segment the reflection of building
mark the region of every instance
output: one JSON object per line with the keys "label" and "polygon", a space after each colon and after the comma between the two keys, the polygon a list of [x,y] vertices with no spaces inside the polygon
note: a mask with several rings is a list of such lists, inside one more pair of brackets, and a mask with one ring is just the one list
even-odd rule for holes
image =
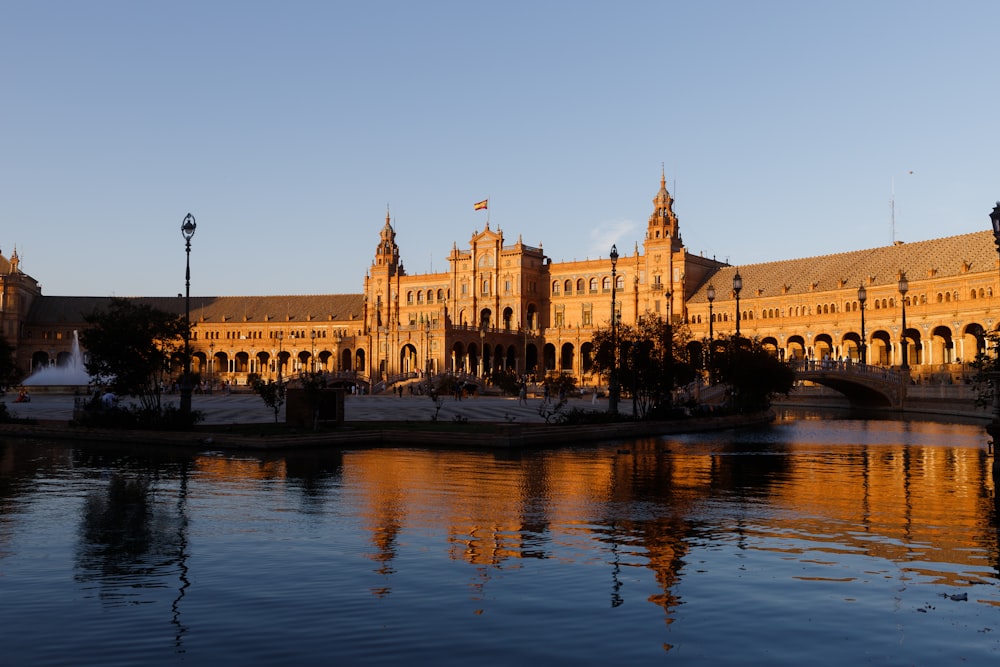
{"label": "reflection of building", "polygon": [[[444,272],[407,275],[391,220],[387,214],[362,294],[264,297],[191,297],[195,370],[203,375],[242,383],[250,372],[269,377],[312,369],[351,374],[376,382],[445,371],[480,374],[496,368],[531,373],[557,370],[588,379],[594,331],[610,323],[612,270],[609,257],[555,263],[538,247],[511,240],[487,222],[462,249],[454,243]],[[996,310],[997,258],[990,231],[955,237],[741,267],[741,334],[759,338],[781,358],[860,358],[861,320],[858,286],[867,289],[866,334],[869,363],[900,365],[905,334],[908,362],[915,376],[960,375],[962,364],[984,347],[984,332],[1000,328],[1000,309]],[[714,334],[727,335],[735,331],[735,294],[730,290],[737,268],[687,252],[662,175],[642,244],[621,253],[615,272],[617,308],[621,322],[629,325],[646,316],[666,317],[690,327],[694,359],[708,334],[711,311]],[[83,315],[108,301],[104,298],[43,296],[37,281],[20,271],[16,251],[9,261],[0,256],[2,331],[15,346],[21,368],[64,362],[72,347],[72,331],[83,327]],[[154,306],[183,314],[182,298],[142,298]],[[902,302],[898,287],[900,271],[909,278],[906,331],[902,331]],[[706,290],[711,283],[717,296],[710,304]]]}

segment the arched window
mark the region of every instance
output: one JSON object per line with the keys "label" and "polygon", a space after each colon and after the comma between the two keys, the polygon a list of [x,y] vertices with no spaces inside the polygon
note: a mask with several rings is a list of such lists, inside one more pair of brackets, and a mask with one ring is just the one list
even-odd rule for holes
{"label": "arched window", "polygon": [[558,280],[554,281],[553,281],[551,289],[553,295],[558,295],[560,292],[560,284]]}
{"label": "arched window", "polygon": [[611,284],[611,280],[610,277],[605,276],[602,280],[602,289],[605,291],[610,291]]}
{"label": "arched window", "polygon": [[408,291],[406,299],[407,304],[413,305],[414,296],[412,291]]}
{"label": "arched window", "polygon": [[589,289],[591,293],[597,293],[597,285],[598,285],[596,277],[592,277],[589,281]]}
{"label": "arched window", "polygon": [[428,290],[427,293],[427,302],[429,303],[433,303],[434,301],[434,291],[432,290]]}
{"label": "arched window", "polygon": [[565,294],[571,294],[572,292],[572,281],[568,279],[566,279],[563,286]]}
{"label": "arched window", "polygon": [[616,278],[616,288],[619,289],[624,289],[624,276],[619,274]]}

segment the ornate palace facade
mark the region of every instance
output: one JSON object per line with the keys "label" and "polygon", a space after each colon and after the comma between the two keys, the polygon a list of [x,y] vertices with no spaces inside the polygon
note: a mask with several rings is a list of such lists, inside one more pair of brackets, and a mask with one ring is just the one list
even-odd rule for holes
{"label": "ornate palace facade", "polygon": [[[486,224],[463,249],[453,244],[446,272],[408,275],[387,214],[361,294],[191,298],[193,368],[207,378],[243,384],[252,372],[267,378],[315,369],[379,387],[422,373],[459,372],[478,374],[497,367],[522,373],[567,372],[591,384],[590,363],[594,330],[609,326],[613,297],[620,322],[631,324],[652,315],[689,328],[693,356],[709,338],[735,333],[738,318],[741,335],[758,338],[780,358],[860,358],[863,339],[869,364],[900,365],[905,359],[917,379],[958,379],[964,364],[984,348],[985,332],[1000,329],[998,258],[990,231],[837,254],[736,267],[688,253],[683,243],[672,199],[662,176],[643,240],[617,257],[554,264],[541,248],[507,240],[502,230]],[[16,349],[17,364],[24,370],[69,362],[76,331],[84,327],[84,315],[107,303],[106,297],[44,296],[36,280],[21,271],[16,250],[9,260],[0,255],[0,329]],[[137,299],[181,315],[185,310],[183,297]],[[909,289],[901,295],[899,278],[905,272]],[[858,288],[863,284],[867,298],[863,309]],[[737,273],[743,283],[738,295],[734,287]]]}

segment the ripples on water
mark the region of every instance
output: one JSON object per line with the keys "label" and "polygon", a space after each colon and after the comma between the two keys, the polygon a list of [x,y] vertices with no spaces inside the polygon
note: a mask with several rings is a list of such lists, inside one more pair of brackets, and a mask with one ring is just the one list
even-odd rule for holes
{"label": "ripples on water", "polygon": [[1000,565],[995,495],[981,428],[913,422],[797,419],[763,429],[521,453],[409,449],[350,450],[257,457],[219,452],[190,453],[16,442],[0,443],[0,611],[5,664],[61,665],[254,664],[398,664],[508,664],[526,659],[541,664],[845,664],[994,664],[1000,652]]}

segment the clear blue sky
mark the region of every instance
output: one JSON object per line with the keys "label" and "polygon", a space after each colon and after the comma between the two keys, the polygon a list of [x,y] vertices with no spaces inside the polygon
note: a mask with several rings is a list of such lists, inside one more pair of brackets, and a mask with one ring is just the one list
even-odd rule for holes
{"label": "clear blue sky", "polygon": [[24,271],[41,281],[45,295],[174,295],[184,290],[184,246],[179,227],[188,211],[199,221],[192,252],[192,295],[358,293],[389,206],[407,272],[442,270],[454,242],[462,249],[487,220],[472,204],[489,197],[490,226],[545,250],[554,261],[606,256],[612,242],[630,253],[641,238],[664,165],[688,249],[740,265],[891,244],[890,198],[894,187],[896,240],[915,241],[990,228],[988,216],[1000,192],[1000,2],[787,1],[593,2],[341,2],[0,0],[0,249],[8,258],[16,245]]}

